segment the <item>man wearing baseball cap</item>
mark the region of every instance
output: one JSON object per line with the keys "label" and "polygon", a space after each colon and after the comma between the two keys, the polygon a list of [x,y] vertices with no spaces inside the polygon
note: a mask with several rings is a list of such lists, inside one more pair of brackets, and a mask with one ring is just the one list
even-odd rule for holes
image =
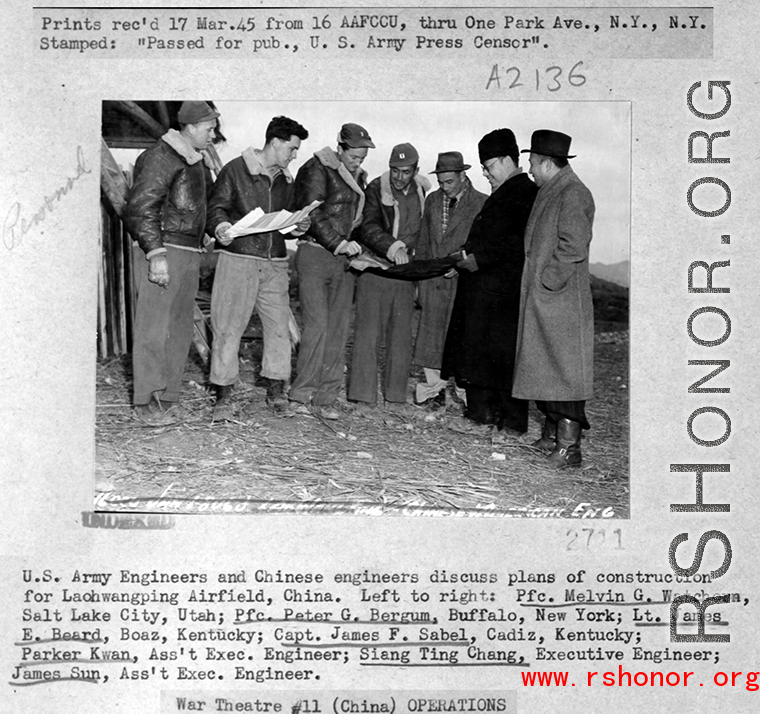
{"label": "man wearing baseball cap", "polygon": [[[466,173],[471,165],[464,163],[463,155],[455,150],[439,153],[434,173],[437,178],[439,189],[429,195],[426,201],[421,230],[415,256],[418,261],[445,257],[461,249],[466,240],[473,221],[488,197],[473,187]],[[456,270],[452,270],[448,275],[419,281],[419,300],[421,311],[413,358],[415,364],[423,367],[426,381],[417,384],[415,398],[418,403],[428,402],[430,406],[445,407],[447,381],[441,379],[440,371],[445,339],[458,282]]]}
{"label": "man wearing baseball cap", "polygon": [[585,401],[593,395],[594,317],[589,275],[589,252],[595,208],[592,194],[569,166],[571,137],[558,131],[538,130],[533,133],[530,150],[530,170],[539,189],[525,233],[525,262],[521,292],[521,308],[513,395],[518,398],[535,400],[545,419],[542,435],[533,446],[550,451],[549,461],[558,468],[581,465],[581,430],[590,428],[585,412]]}
{"label": "man wearing baseball cap", "polygon": [[302,207],[316,200],[323,203],[310,214],[312,224],[299,243],[295,264],[299,275],[299,294],[303,325],[295,378],[289,394],[295,413],[309,414],[311,406],[320,417],[333,420],[340,417],[335,405],[342,384],[355,280],[354,275],[347,269],[350,257],[360,254],[362,247],[354,238],[354,232],[361,225],[365,202],[366,173],[360,168],[369,150],[375,146],[366,128],[354,123],[347,123],[342,126],[337,138],[337,149],[326,147],[317,152],[299,170],[295,181],[296,205]]}
{"label": "man wearing baseball cap", "polygon": [[[367,272],[358,277],[354,342],[348,392],[349,400],[356,402],[358,411],[365,414],[377,405],[378,359],[382,339],[385,335],[385,362],[383,389],[386,405],[392,409],[405,404],[412,350],[412,320],[414,309],[414,285],[411,281],[394,279]],[[407,142],[393,146],[389,161],[389,170],[371,182],[367,188],[364,220],[359,233],[359,241],[377,256],[399,265],[408,263],[417,244],[426,194],[431,183],[419,174],[419,156],[415,147]]]}
{"label": "man wearing baseball cap", "polygon": [[179,131],[171,129],[139,156],[135,164],[133,185],[125,209],[124,220],[137,245],[134,260],[137,298],[132,359],[134,388],[134,417],[148,426],[160,426],[177,421],[177,410],[173,409],[179,400],[182,377],[194,331],[194,301],[198,290],[200,257],[206,242],[205,229],[208,194],[213,181],[204,150],[211,146],[219,114],[205,101],[184,101],[178,111]]}

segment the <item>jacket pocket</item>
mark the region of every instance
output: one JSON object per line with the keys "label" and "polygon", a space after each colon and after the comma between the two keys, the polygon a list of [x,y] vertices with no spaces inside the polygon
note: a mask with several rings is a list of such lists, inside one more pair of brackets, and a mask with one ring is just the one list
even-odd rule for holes
{"label": "jacket pocket", "polygon": [[539,291],[539,292],[550,295],[557,295],[562,294],[570,290],[572,285],[574,285],[577,279],[577,273],[574,269],[573,271],[563,286],[557,289],[553,289],[544,285],[543,278],[544,268],[536,277],[535,283]]}

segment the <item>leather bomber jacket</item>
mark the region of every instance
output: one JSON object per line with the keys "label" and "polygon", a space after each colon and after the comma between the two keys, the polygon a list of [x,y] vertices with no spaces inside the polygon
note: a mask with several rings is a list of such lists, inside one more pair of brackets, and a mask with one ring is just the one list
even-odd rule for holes
{"label": "leather bomber jacket", "polygon": [[[251,211],[258,207],[267,213],[283,210],[295,211],[295,187],[289,175],[281,172],[272,181],[268,175],[261,172],[250,159],[250,154],[245,151],[242,156],[236,157],[223,167],[213,187],[209,201],[206,229],[210,236],[214,236],[216,227],[223,222],[234,223]],[[271,259],[287,258],[287,250],[284,236],[277,231],[236,237],[227,247],[217,241],[216,248],[228,253]]]}
{"label": "leather bomber jacket", "polygon": [[300,207],[306,206],[316,199],[324,202],[311,213],[311,227],[304,236],[304,240],[317,243],[333,253],[344,240],[351,240],[351,235],[363,209],[364,203],[363,190],[366,184],[366,172],[361,171],[357,177],[351,179],[358,188],[354,189],[344,178],[347,174],[345,168],[341,171],[341,166],[334,151],[326,147],[315,154],[299,169],[296,179],[296,204]]}
{"label": "leather bomber jacket", "polygon": [[124,220],[130,232],[146,255],[171,245],[200,250],[203,248],[208,194],[212,183],[212,176],[200,153],[196,152],[197,157],[190,152],[190,147],[174,131],[173,136],[167,135],[139,156],[135,165],[133,186],[129,194],[124,214]]}
{"label": "leather bomber jacket", "polygon": [[[360,243],[380,257],[387,260],[387,252],[398,238],[398,233],[400,216],[397,202],[393,194],[390,179],[390,173],[386,172],[369,183],[365,191],[366,198],[363,222],[358,235]],[[415,192],[419,200],[419,210],[421,218],[424,209],[425,197],[431,186],[427,177],[416,175],[413,180],[410,190]],[[413,253],[419,233],[414,238],[414,242],[407,242],[407,248]]]}

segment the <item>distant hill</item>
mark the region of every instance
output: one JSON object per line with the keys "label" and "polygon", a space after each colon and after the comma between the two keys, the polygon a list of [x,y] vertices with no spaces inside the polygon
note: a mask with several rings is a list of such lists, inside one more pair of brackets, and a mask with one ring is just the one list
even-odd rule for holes
{"label": "distant hill", "polygon": [[614,264],[593,263],[589,265],[589,269],[592,275],[607,281],[627,288],[630,287],[629,282],[630,261],[622,261]]}
{"label": "distant hill", "polygon": [[596,330],[601,331],[626,329],[629,321],[629,288],[591,275],[591,286],[594,308],[594,315]]}

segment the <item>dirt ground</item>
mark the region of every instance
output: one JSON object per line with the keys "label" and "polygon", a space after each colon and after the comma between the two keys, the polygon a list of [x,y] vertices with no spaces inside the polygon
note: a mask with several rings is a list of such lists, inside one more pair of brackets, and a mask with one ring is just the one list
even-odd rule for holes
{"label": "dirt ground", "polygon": [[545,456],[527,445],[540,435],[539,413],[532,410],[529,432],[519,440],[485,428],[472,429],[458,407],[436,410],[412,405],[412,391],[421,374],[413,374],[409,382],[409,406],[401,413],[379,409],[370,417],[358,416],[344,399],[340,400],[341,419],[332,423],[313,416],[276,417],[264,404],[265,386],[257,377],[261,354],[261,329],[257,317],[252,319],[240,350],[241,380],[235,392],[236,414],[235,422],[212,422],[213,397],[203,363],[193,348],[186,368],[182,398],[184,421],[158,429],[143,426],[131,417],[131,363],[127,356],[98,364],[97,383],[95,510],[102,511],[174,512],[214,514],[265,512],[540,517],[629,517],[628,406],[628,331],[613,324],[598,326],[595,347],[596,397],[586,405],[592,429],[584,434],[582,467],[558,472],[545,466]]}

